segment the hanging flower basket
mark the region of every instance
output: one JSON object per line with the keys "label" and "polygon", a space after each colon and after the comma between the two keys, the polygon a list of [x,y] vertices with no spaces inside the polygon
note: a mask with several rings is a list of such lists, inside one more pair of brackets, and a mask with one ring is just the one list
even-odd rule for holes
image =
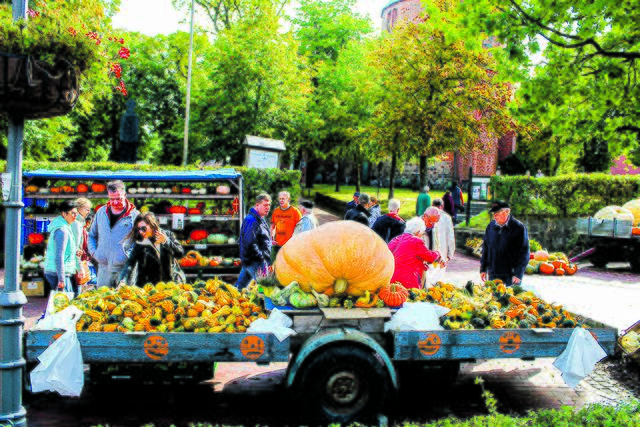
{"label": "hanging flower basket", "polygon": [[39,119],[68,114],[73,108],[78,98],[78,80],[75,69],[69,62],[63,59],[57,61],[54,66],[28,56],[0,52],[0,116],[7,115],[29,119]]}

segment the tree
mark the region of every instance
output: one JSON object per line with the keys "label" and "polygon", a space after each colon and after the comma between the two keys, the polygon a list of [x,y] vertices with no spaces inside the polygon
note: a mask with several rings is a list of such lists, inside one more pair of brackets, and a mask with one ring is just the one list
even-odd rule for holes
{"label": "tree", "polygon": [[246,15],[232,27],[219,33],[213,45],[211,53],[205,58],[209,71],[209,87],[194,100],[194,125],[199,131],[199,138],[194,139],[192,155],[202,160],[214,159],[235,164],[240,162],[244,151],[242,143],[247,134],[267,137],[284,138],[292,131],[292,123],[296,123],[296,117],[304,113],[310,91],[310,78],[297,54],[298,45],[291,35],[280,32],[277,15],[272,7],[265,6]]}
{"label": "tree", "polygon": [[[348,136],[350,123],[342,120],[345,112],[351,119],[360,113],[350,114],[345,108],[343,96],[354,89],[353,82],[349,82],[355,75],[356,67],[363,64],[355,51],[350,51],[354,57],[355,63],[344,62],[338,66],[342,52],[352,43],[353,49],[373,30],[369,20],[354,12],[355,0],[302,0],[292,21],[295,35],[300,45],[299,53],[307,59],[314,90],[311,96],[310,107],[294,136],[295,147],[300,151],[304,150],[311,159],[308,163],[307,187],[313,187],[315,159],[335,158],[338,165],[336,184],[339,190],[338,182],[341,178],[341,165],[345,157],[358,163],[358,154],[352,152],[354,140]],[[359,79],[367,79],[367,75],[359,75]],[[366,105],[369,100],[357,99]],[[327,87],[322,88],[323,80]],[[361,185],[358,178],[356,186]],[[333,110],[334,103],[337,109]]]}
{"label": "tree", "polygon": [[[464,154],[474,150],[486,150],[486,144],[509,130],[518,130],[522,134],[525,129],[517,125],[510,115],[509,104],[513,94],[513,86],[496,78],[493,50],[481,48],[479,40],[475,45],[467,44],[448,35],[454,30],[455,20],[450,20],[450,10],[456,0],[435,2],[427,1],[429,18],[421,22],[402,22],[383,42],[377,51],[374,60],[384,72],[385,94],[383,102],[379,103],[376,114],[378,118],[376,143],[384,150],[393,151],[400,160],[416,153],[426,157],[447,151],[456,151]],[[421,171],[421,186],[425,184],[425,171]]]}
{"label": "tree", "polygon": [[[551,2],[540,0],[524,2],[520,0],[480,0],[459,5],[466,12],[461,22],[468,31],[463,37],[475,36],[481,32],[492,33],[505,48],[498,56],[504,70],[510,70],[510,75],[523,82],[522,100],[527,114],[538,118],[548,124],[560,145],[577,150],[590,138],[608,142],[610,153],[630,152],[638,146],[640,112],[637,108],[640,88],[637,81],[640,53],[640,8],[636,2],[607,0],[562,0]],[[534,64],[530,58],[534,53],[542,59]]]}

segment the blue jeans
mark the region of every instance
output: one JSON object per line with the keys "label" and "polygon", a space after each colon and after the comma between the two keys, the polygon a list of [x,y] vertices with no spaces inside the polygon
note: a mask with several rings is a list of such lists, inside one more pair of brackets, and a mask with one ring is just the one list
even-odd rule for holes
{"label": "blue jeans", "polygon": [[268,265],[264,262],[257,262],[249,264],[243,264],[239,276],[235,285],[239,290],[241,290],[248,286],[252,279],[256,279],[256,274],[260,273],[264,273]]}
{"label": "blue jeans", "polygon": [[[44,275],[52,290],[57,291],[58,289],[58,277],[57,273],[44,272]],[[70,276],[65,276],[64,279],[65,286],[64,289],[65,292],[73,292]]]}

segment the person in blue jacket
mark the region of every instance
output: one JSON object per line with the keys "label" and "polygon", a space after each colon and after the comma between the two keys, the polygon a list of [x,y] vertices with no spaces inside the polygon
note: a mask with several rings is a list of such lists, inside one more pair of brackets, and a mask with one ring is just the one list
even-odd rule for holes
{"label": "person in blue jacket", "polygon": [[483,243],[480,270],[481,281],[500,279],[508,286],[521,283],[527,265],[529,261],[529,240],[526,226],[514,218],[510,213],[510,206],[507,202],[499,200],[492,203],[490,210],[494,218],[486,228]]}
{"label": "person in blue jacket", "polygon": [[265,274],[267,269],[271,263],[270,257],[272,242],[271,237],[270,228],[264,219],[269,213],[271,204],[271,197],[264,193],[257,196],[255,206],[251,208],[243,222],[239,238],[240,256],[242,263],[242,269],[235,285],[240,290],[244,288],[260,273]]}

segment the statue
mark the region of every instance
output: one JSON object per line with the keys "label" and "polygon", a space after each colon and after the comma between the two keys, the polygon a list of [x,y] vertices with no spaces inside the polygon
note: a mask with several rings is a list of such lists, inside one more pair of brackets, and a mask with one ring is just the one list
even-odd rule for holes
{"label": "statue", "polygon": [[139,145],[138,136],[139,119],[137,115],[134,111],[136,101],[130,100],[126,102],[127,110],[121,119],[120,128],[120,153],[119,158],[121,162],[134,163],[137,161],[137,150]]}

